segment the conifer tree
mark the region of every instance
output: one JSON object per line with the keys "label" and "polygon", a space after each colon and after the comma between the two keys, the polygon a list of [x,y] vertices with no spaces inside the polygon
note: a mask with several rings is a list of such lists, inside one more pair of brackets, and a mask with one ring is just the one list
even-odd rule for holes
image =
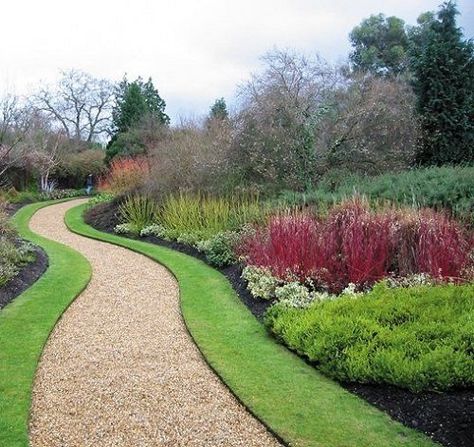
{"label": "conifer tree", "polygon": [[416,161],[422,165],[435,165],[450,164],[474,161],[474,46],[472,42],[463,38],[462,30],[455,24],[458,11],[454,2],[448,1],[442,5],[436,16],[423,23],[423,28],[412,41],[411,57],[411,67],[414,77],[413,85],[417,98],[417,110],[419,115],[421,130],[421,137],[418,145]]}

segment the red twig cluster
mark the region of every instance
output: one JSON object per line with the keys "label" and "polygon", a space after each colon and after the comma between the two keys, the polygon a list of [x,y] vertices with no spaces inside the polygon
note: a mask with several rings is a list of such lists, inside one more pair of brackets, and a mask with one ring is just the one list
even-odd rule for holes
{"label": "red twig cluster", "polygon": [[404,276],[417,273],[425,273],[437,279],[459,279],[469,264],[469,254],[473,246],[461,225],[443,214],[428,210],[414,210],[373,212],[362,199],[355,199],[335,207],[325,219],[318,219],[307,213],[296,212],[272,216],[265,227],[260,228],[251,236],[245,238],[240,246],[239,255],[244,255],[249,264],[269,268],[274,275],[285,280],[297,279],[302,282],[312,281],[316,287],[324,287],[336,293],[352,282],[360,288],[368,287],[376,281],[389,276]]}
{"label": "red twig cluster", "polygon": [[107,174],[99,180],[98,188],[102,191],[111,191],[119,193],[132,190],[138,188],[149,174],[149,166],[147,160],[139,157],[133,158],[122,158],[114,159],[111,163]]}

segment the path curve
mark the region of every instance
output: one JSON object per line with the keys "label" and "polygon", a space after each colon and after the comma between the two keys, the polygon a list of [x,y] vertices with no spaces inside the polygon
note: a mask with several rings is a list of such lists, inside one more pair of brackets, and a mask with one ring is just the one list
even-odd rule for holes
{"label": "path curve", "polygon": [[67,245],[82,253],[92,265],[93,275],[89,285],[64,314],[51,335],[40,360],[34,385],[30,425],[30,439],[32,447],[173,446],[201,447],[206,446],[277,446],[281,444],[240,404],[207,366],[186,330],[180,313],[178,287],[174,278],[166,268],[141,255],[128,250],[71,233],[63,222],[65,211],[84,202],[76,200],[40,209],[31,219],[30,228],[38,234]]}

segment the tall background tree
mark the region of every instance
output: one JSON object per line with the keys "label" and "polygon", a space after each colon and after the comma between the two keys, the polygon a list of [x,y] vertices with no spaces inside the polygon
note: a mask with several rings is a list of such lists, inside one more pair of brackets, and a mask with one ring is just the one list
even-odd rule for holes
{"label": "tall background tree", "polygon": [[414,78],[413,85],[417,98],[417,108],[421,129],[421,137],[417,148],[416,161],[422,165],[440,165],[448,163],[474,162],[474,46],[472,41],[464,39],[462,31],[456,24],[456,18],[458,11],[454,2],[449,1],[443,4],[436,16],[423,16],[419,29],[413,32],[411,67]]}
{"label": "tall background tree", "polygon": [[145,83],[140,77],[133,82],[129,82],[126,77],[120,82],[117,88],[116,95],[116,102],[113,109],[112,116],[112,137],[107,147],[107,161],[118,155],[132,155],[146,151],[146,147],[141,140],[140,135],[143,126],[149,126],[151,122],[159,126],[168,126],[170,121],[169,117],[165,112],[166,103],[160,96],[150,77]]}
{"label": "tall background tree", "polygon": [[114,93],[112,83],[104,79],[99,79],[79,70],[70,70],[64,72],[56,85],[44,86],[32,97],[31,104],[34,109],[48,117],[57,128],[61,128],[67,139],[73,139],[78,142],[84,141],[89,143],[105,138],[107,132],[110,127],[111,111]]}
{"label": "tall background tree", "polygon": [[387,17],[383,14],[377,14],[365,19],[351,31],[349,37],[353,47],[353,51],[350,55],[350,59],[352,66],[356,71],[369,72],[376,74],[393,75],[403,72],[407,66],[407,61],[408,39],[405,24],[403,20],[394,16]]}

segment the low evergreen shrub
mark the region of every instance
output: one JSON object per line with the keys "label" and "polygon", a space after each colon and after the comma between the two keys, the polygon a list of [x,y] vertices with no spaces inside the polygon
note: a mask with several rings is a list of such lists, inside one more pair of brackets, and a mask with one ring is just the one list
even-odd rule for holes
{"label": "low evergreen shrub", "polygon": [[350,295],[331,300],[316,301],[305,308],[299,309],[278,303],[271,307],[265,317],[265,323],[271,332],[289,347],[307,358],[321,371],[330,377],[343,382],[390,384],[418,392],[426,390],[442,390],[474,386],[474,285],[456,285],[422,286],[392,289],[382,282],[378,284],[368,293],[355,298]]}

